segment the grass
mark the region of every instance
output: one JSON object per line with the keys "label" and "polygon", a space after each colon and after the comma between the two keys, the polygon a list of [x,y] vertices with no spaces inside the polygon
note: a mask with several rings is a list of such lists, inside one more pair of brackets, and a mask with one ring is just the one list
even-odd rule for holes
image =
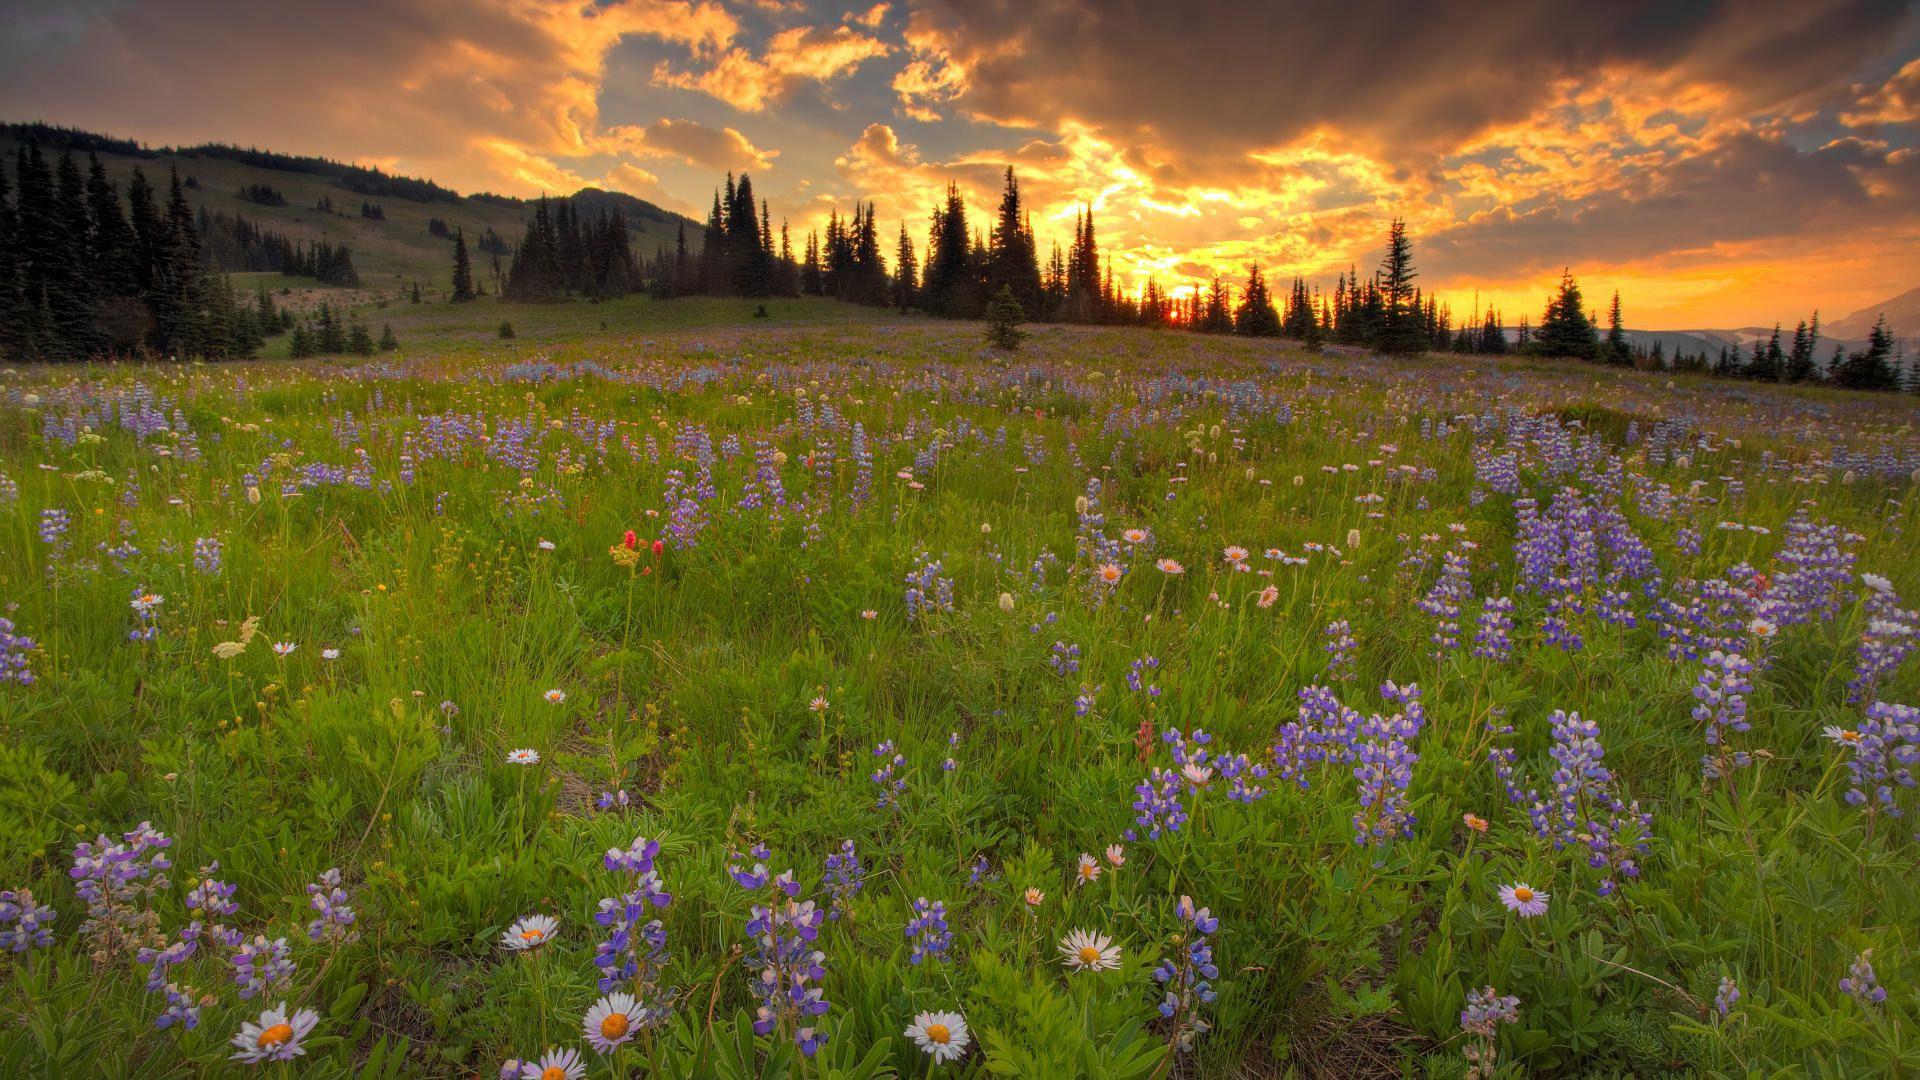
{"label": "grass", "polygon": [[[1060,1076],[1468,1075],[1470,1049],[1500,1075],[1893,1075],[1917,1070],[1914,840],[1909,787],[1872,812],[1847,802],[1855,753],[1821,731],[1861,731],[1870,701],[1915,702],[1913,665],[1892,667],[1860,701],[1849,696],[1864,633],[1891,644],[1916,618],[1874,588],[1920,589],[1911,493],[1920,454],[1911,401],[1515,363],[1396,361],[1170,333],[1042,328],[1016,357],[985,351],[977,328],[790,301],[754,321],[737,302],[631,300],[599,305],[388,307],[405,351],[376,360],[15,371],[0,384],[0,596],[33,683],[0,683],[0,884],[51,907],[50,943],[0,960],[0,1061],[18,1075],[201,1076],[243,1071],[229,1042],[269,1004],[315,1013],[296,1070],[313,1077],[492,1075],[503,1059],[577,1047],[594,1075],[925,1076],[931,1063],[903,1032],[923,1010],[964,1013],[972,1046],[936,1074]],[[799,898],[831,906],[826,860],[850,841],[865,881],[818,929],[825,1047],[801,1057],[792,1015],[755,1036],[750,976],[753,864],[794,872]],[[602,857],[651,839],[667,965],[625,982],[666,1017],[611,1056],[587,1048],[581,1019],[598,997],[599,904],[651,881]],[[134,882],[94,926],[69,871],[76,844],[151,822],[174,871]],[[1752,755],[1728,780],[1706,781],[1695,691],[1714,645],[1761,661],[1727,748]],[[228,947],[212,931],[150,991],[139,950],[177,942],[191,919],[285,942],[294,969],[243,1001]],[[1528,788],[1552,796],[1557,710],[1595,722],[1608,776],[1582,788],[1575,822],[1538,829]],[[1214,997],[1162,1015],[1158,964],[1190,955],[1182,895],[1211,910]],[[1213,771],[1165,781],[1187,819],[1149,839],[1135,788],[1200,751]],[[357,915],[347,934],[309,939],[309,886],[334,867]],[[1403,817],[1363,800],[1357,765],[1409,752]],[[953,939],[943,958],[909,962],[913,900],[942,900]],[[1069,972],[1055,944],[1082,927],[1120,946],[1116,971]],[[1475,655],[1476,626],[1489,596],[1514,600],[1511,655]],[[1519,1003],[1486,1037],[1460,1027],[1468,990],[1490,985]],[[501,948],[520,918],[556,917],[554,940],[527,954]],[[1551,896],[1537,919],[1509,913],[1498,890],[1522,882]],[[1863,1003],[1839,985],[1865,954],[1887,999]],[[236,886],[234,914],[187,906],[207,878]],[[158,1027],[169,985],[199,1009],[196,1027]],[[1418,684],[1418,729],[1379,686]],[[1350,626],[1352,665],[1332,663],[1326,626]],[[1354,713],[1302,709],[1317,684]],[[1563,617],[1579,648],[1550,642],[1548,617]],[[1511,751],[1516,803],[1490,751]],[[1082,852],[1105,870],[1078,884]]]}

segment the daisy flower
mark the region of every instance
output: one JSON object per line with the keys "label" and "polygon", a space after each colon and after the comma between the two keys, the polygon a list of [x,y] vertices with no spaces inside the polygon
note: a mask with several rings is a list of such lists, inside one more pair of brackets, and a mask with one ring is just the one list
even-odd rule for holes
{"label": "daisy flower", "polygon": [[1259,593],[1256,602],[1260,608],[1270,608],[1277,601],[1279,594],[1277,586],[1269,584]]}
{"label": "daisy flower", "polygon": [[815,696],[809,703],[809,709],[814,712],[819,713],[825,712],[829,706],[829,700],[824,696]]}
{"label": "daisy flower", "polygon": [[284,657],[293,653],[297,648],[297,644],[290,642],[277,642],[272,645],[273,651],[279,656]]}
{"label": "daisy flower", "polygon": [[865,609],[860,613],[863,620],[873,620],[877,618],[877,611],[873,609]]}
{"label": "daisy flower", "polygon": [[312,1009],[300,1009],[289,1017],[284,1000],[277,1007],[265,1009],[256,1020],[243,1022],[241,1029],[230,1041],[237,1049],[231,1059],[253,1065],[270,1061],[287,1061],[305,1053],[302,1041],[316,1025],[319,1015]]}
{"label": "daisy flower", "polygon": [[515,952],[530,952],[547,943],[557,929],[557,920],[551,916],[541,915],[530,915],[517,920],[503,933],[501,941],[503,948]]}
{"label": "daisy flower", "polygon": [[1846,729],[1833,725],[1826,725],[1823,730],[1823,736],[1839,745],[1853,745],[1858,743],[1861,737],[1858,731]]}
{"label": "daisy flower", "polygon": [[1046,895],[1041,889],[1030,887],[1025,890],[1024,897],[1025,903],[1032,907],[1038,907],[1043,901]]}
{"label": "daisy flower", "polygon": [[546,701],[551,704],[558,704],[563,703],[566,699],[566,695],[564,691],[556,688],[546,691],[543,696]]}
{"label": "daisy flower", "polygon": [[1110,866],[1117,869],[1123,866],[1126,861],[1123,845],[1118,844],[1108,845],[1105,851],[1105,857]]}
{"label": "daisy flower", "polygon": [[1098,879],[1102,872],[1102,868],[1092,854],[1082,853],[1078,859],[1076,870],[1076,884],[1088,884]]}
{"label": "daisy flower", "polygon": [[1109,936],[1076,929],[1062,939],[1059,948],[1065,965],[1075,971],[1100,971],[1117,969],[1120,965],[1120,947],[1111,944]]}
{"label": "daisy flower", "polygon": [[1149,536],[1145,529],[1132,528],[1124,531],[1122,537],[1128,544],[1138,544],[1146,542]]}
{"label": "daisy flower", "polygon": [[1477,832],[1486,833],[1490,825],[1487,820],[1469,812],[1463,815],[1463,823],[1469,828]]}
{"label": "daisy flower", "polygon": [[1182,564],[1171,558],[1162,558],[1155,563],[1156,567],[1164,573],[1171,575],[1179,575],[1185,572]]}
{"label": "daisy flower", "polygon": [[510,763],[520,765],[531,765],[538,764],[541,756],[537,750],[529,748],[521,748],[509,751],[505,759]]}
{"label": "daisy flower", "polygon": [[521,1063],[519,1075],[523,1080],[581,1080],[586,1074],[586,1066],[577,1049],[551,1048],[536,1062],[530,1061]]}
{"label": "daisy flower", "polygon": [[957,1012],[920,1012],[903,1034],[912,1039],[937,1065],[961,1058],[970,1044],[970,1034],[964,1018]]}
{"label": "daisy flower", "polygon": [[1241,563],[1247,558],[1249,553],[1247,549],[1233,544],[1223,549],[1223,556],[1229,562],[1235,564]]}
{"label": "daisy flower", "polygon": [[1523,883],[1502,886],[1499,890],[1499,895],[1502,902],[1508,909],[1525,918],[1535,917],[1547,913],[1549,894],[1535,890]]}
{"label": "daisy flower", "polygon": [[541,539],[536,543],[540,550],[547,551],[551,551],[555,550],[555,546],[552,541],[545,539]]}
{"label": "daisy flower", "polygon": [[639,1028],[638,1003],[630,994],[615,992],[602,997],[587,1012],[584,1019],[585,1037],[600,1054],[608,1054],[633,1038]]}
{"label": "daisy flower", "polygon": [[1124,574],[1117,564],[1109,562],[1099,565],[1096,570],[1096,574],[1101,583],[1108,585],[1118,584]]}
{"label": "daisy flower", "polygon": [[322,650],[321,655],[322,659],[328,661],[337,660],[341,654],[338,648],[329,647]]}

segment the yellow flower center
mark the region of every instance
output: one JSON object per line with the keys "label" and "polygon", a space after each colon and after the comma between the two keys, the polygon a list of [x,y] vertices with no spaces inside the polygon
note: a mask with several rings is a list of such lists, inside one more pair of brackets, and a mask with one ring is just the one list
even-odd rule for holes
{"label": "yellow flower center", "polygon": [[1854,742],[1859,740],[1861,736],[1857,731],[1845,731],[1840,734],[1843,741]]}
{"label": "yellow flower center", "polygon": [[530,943],[537,944],[544,940],[544,933],[537,929],[529,928],[521,932],[520,936],[522,940]]}
{"label": "yellow flower center", "polygon": [[556,1065],[545,1068],[541,1073],[541,1080],[566,1080],[566,1072],[561,1066]]}
{"label": "yellow flower center", "polygon": [[1529,902],[1534,898],[1534,894],[1532,890],[1523,886],[1515,887],[1513,895],[1517,901],[1524,902]]}
{"label": "yellow flower center", "polygon": [[620,1013],[611,1013],[602,1022],[600,1028],[602,1037],[610,1040],[620,1038],[626,1035],[629,1029],[630,1023],[628,1016]]}
{"label": "yellow flower center", "polygon": [[280,1023],[271,1026],[262,1031],[257,1040],[258,1047],[266,1048],[279,1046],[289,1041],[293,1034],[293,1029],[289,1023]]}
{"label": "yellow flower center", "polygon": [[1082,964],[1090,966],[1100,961],[1101,957],[1100,950],[1088,944],[1080,949],[1078,955]]}
{"label": "yellow flower center", "polygon": [[1090,879],[1093,878],[1098,868],[1092,863],[1081,865],[1080,870],[1081,877]]}
{"label": "yellow flower center", "polygon": [[929,1041],[938,1044],[945,1044],[950,1041],[951,1033],[945,1025],[935,1023],[928,1026],[925,1033]]}

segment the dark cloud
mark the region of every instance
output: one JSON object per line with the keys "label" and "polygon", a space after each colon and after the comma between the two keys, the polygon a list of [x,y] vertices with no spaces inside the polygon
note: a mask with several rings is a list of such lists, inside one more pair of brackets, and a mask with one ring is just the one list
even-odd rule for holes
{"label": "dark cloud", "polygon": [[1911,6],[1899,0],[1751,0],[1717,3],[1617,3],[1468,0],[1247,3],[1240,0],[932,0],[913,10],[909,40],[964,71],[967,85],[949,104],[981,117],[1052,126],[1070,118],[1091,124],[1122,140],[1137,139],[1211,156],[1285,144],[1321,126],[1335,128],[1381,157],[1402,161],[1449,147],[1491,126],[1524,118],[1551,95],[1558,80],[1584,78],[1613,65],[1725,84],[1743,109],[1771,108],[1827,92],[1887,45]]}
{"label": "dark cloud", "polygon": [[1742,132],[1665,167],[1637,174],[1619,187],[1579,200],[1551,200],[1485,212],[1427,239],[1423,246],[1423,263],[1437,275],[1510,274],[1583,262],[1631,264],[1644,259],[1754,241],[1779,240],[1785,248],[1879,226],[1911,222],[1920,212],[1920,155],[1847,138],[1806,153],[1781,140]]}

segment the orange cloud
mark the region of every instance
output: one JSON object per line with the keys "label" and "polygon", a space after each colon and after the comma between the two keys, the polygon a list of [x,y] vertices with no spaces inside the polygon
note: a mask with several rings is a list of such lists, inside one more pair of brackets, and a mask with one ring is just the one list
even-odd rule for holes
{"label": "orange cloud", "polygon": [[1859,88],[1860,93],[1852,109],[1842,112],[1840,119],[1849,126],[1860,127],[1873,125],[1910,123],[1920,120],[1920,58],[1906,63],[1898,72],[1877,88]]}
{"label": "orange cloud", "polygon": [[715,171],[743,171],[767,168],[780,151],[757,148],[743,133],[731,127],[715,129],[691,120],[663,118],[645,127],[615,126],[607,134],[631,152],[647,156],[670,157]]}
{"label": "orange cloud", "polygon": [[757,58],[742,48],[729,49],[701,71],[680,71],[664,60],[654,67],[653,84],[703,92],[742,111],[755,114],[780,101],[805,82],[827,84],[847,74],[869,59],[887,55],[893,48],[878,39],[843,25],[831,28],[797,27],[775,33],[763,55]]}

